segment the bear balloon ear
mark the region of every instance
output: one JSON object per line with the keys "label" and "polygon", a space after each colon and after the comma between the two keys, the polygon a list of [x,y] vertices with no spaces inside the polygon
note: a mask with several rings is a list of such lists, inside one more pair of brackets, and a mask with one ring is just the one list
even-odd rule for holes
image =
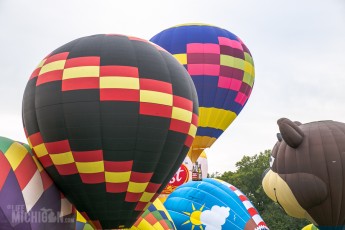
{"label": "bear balloon ear", "polygon": [[298,126],[302,125],[302,123],[298,121],[294,121],[294,123]]}
{"label": "bear balloon ear", "polygon": [[286,118],[282,118],[277,121],[281,135],[282,138],[290,147],[295,148],[296,148],[302,143],[304,135],[303,131],[300,128],[296,122],[292,122],[292,121]]}

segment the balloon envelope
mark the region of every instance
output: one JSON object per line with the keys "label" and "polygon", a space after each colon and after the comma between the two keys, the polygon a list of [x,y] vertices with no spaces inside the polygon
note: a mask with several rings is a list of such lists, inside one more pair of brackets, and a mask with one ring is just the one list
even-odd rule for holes
{"label": "balloon envelope", "polygon": [[[156,199],[145,211],[130,229],[131,230],[150,230],[154,229],[161,230],[174,230],[176,229],[174,224],[168,212],[165,208],[162,203],[159,199]],[[78,211],[77,216],[76,230],[93,230],[94,228],[88,223],[87,222],[83,217]]]}
{"label": "balloon envelope", "polygon": [[42,164],[65,195],[88,220],[97,228],[122,228],[132,226],[143,210],[154,200],[169,181],[184,159],[194,138],[196,132],[198,107],[196,91],[188,72],[169,53],[157,46],[142,39],[120,35],[95,35],[77,39],[66,44],[57,49],[44,58],[32,74],[25,90],[23,101],[23,122],[28,140]]}
{"label": "balloon envelope", "polygon": [[302,228],[302,230],[319,230],[315,225],[311,224],[308,225]]}
{"label": "balloon envelope", "polygon": [[62,230],[74,229],[74,214],[72,205],[63,196],[54,184],[37,160],[32,154],[28,145],[0,136],[0,225],[0,229],[13,229],[20,230],[24,229],[39,230],[51,229]]}
{"label": "balloon envelope", "polygon": [[345,198],[345,172],[344,168],[345,162],[345,123],[329,120],[311,122],[302,124],[299,122],[294,122],[286,118],[280,118],[277,122],[280,132],[277,136],[278,140],[272,150],[270,161],[270,168],[265,171],[262,183],[264,191],[269,198],[278,203],[288,215],[298,218],[305,218],[316,225],[320,229],[343,229],[345,226]]}
{"label": "balloon envelope", "polygon": [[[169,182],[165,188],[163,190],[159,196],[159,199],[164,203],[167,197],[179,186],[190,181],[192,181],[193,169],[193,164],[189,156],[186,156],[185,160],[184,161],[179,168],[173,177]],[[207,156],[204,150],[198,159],[198,163],[201,167],[201,178],[207,178],[208,170],[208,165]]]}
{"label": "balloon envelope", "polygon": [[157,44],[173,54],[188,71],[192,78],[197,90],[199,102],[199,121],[197,134],[189,154],[193,162],[195,162],[203,149],[210,147],[239,114],[245,105],[251,93],[254,82],[254,66],[252,57],[250,52],[244,43],[234,34],[224,29],[215,26],[203,24],[187,24],[172,27],[161,32],[150,39],[153,43]]}
{"label": "balloon envelope", "polygon": [[178,230],[191,229],[229,229],[264,230],[268,229],[266,225],[255,208],[243,193],[233,186],[225,182],[215,179],[207,178],[202,181],[195,181],[189,182],[179,187],[169,196],[164,204],[172,218]]}

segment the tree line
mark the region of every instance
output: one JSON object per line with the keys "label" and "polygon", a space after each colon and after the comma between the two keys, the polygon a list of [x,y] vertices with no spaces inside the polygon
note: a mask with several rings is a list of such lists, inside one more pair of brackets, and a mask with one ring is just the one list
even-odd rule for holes
{"label": "tree line", "polygon": [[267,195],[265,194],[261,183],[262,179],[262,175],[265,169],[269,168],[269,162],[271,150],[266,150],[253,156],[244,156],[240,161],[236,163],[236,172],[228,171],[221,174],[217,172],[209,175],[212,178],[217,178],[227,182],[233,185],[242,191],[253,204],[256,208],[270,229],[275,230],[298,230],[309,224],[310,224],[307,220],[294,218],[287,215],[283,209],[276,203],[269,199]]}

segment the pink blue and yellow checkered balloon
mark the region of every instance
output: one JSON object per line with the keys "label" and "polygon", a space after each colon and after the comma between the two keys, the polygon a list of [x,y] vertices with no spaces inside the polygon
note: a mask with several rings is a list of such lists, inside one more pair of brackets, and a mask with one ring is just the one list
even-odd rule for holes
{"label": "pink blue and yellow checkered balloon", "polygon": [[255,75],[252,55],[244,43],[234,34],[224,29],[215,26],[203,24],[183,24],[167,29],[154,36],[150,41],[164,48],[172,54],[185,66],[192,78],[198,94],[199,106],[199,123],[196,136],[189,154],[193,162],[195,162],[203,150],[210,147],[215,141],[235,119],[244,107],[252,91]]}

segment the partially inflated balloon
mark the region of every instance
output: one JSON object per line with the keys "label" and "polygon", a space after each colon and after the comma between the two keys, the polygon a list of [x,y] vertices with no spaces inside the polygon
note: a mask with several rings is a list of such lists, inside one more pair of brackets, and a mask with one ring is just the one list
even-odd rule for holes
{"label": "partially inflated balloon", "polygon": [[207,178],[208,174],[208,162],[207,155],[205,151],[203,151],[197,160],[199,165],[201,165],[202,177],[203,178]]}
{"label": "partially inflated balloon", "polygon": [[188,73],[173,56],[161,48],[147,41],[137,38],[120,35],[95,35],[77,39],[60,47],[48,55],[39,65],[32,75],[26,87],[23,100],[23,121],[28,140],[42,164],[65,195],[88,220],[97,228],[122,228],[132,226],[143,211],[154,200],[169,181],[184,159],[196,134],[198,106],[195,87]]}
{"label": "partially inflated balloon", "polygon": [[199,102],[199,123],[197,133],[193,145],[189,154],[194,163],[204,149],[210,147],[239,114],[245,105],[251,93],[254,82],[254,66],[252,57],[250,52],[246,46],[237,36],[226,30],[215,26],[200,24],[187,24],[173,27],[165,30],[157,34],[150,40],[164,48],[172,54],[185,66],[192,78],[197,90]]}
{"label": "partially inflated balloon", "polygon": [[29,146],[9,139],[4,137],[0,137],[0,225],[0,229],[11,229],[20,230],[24,229],[37,230],[53,229],[60,230],[74,229],[74,214],[72,205],[62,195],[34,156],[32,156]]}
{"label": "partially inflated balloon", "polygon": [[278,203],[288,215],[298,218],[304,218],[315,224],[320,230],[341,230],[345,229],[345,163],[345,123],[329,120],[311,122],[303,124],[296,121],[294,122],[286,118],[282,118],[277,121],[280,132],[277,136],[278,140],[272,150],[270,161],[270,168],[265,171],[262,183],[264,191],[269,198]]}
{"label": "partially inflated balloon", "polygon": [[130,229],[131,230],[175,230],[176,228],[172,219],[168,212],[162,203],[159,199],[156,199],[141,216],[136,222]]}
{"label": "partially inflated balloon", "polygon": [[[131,230],[174,230],[176,229],[174,224],[169,214],[159,199],[156,199],[145,211],[130,229]],[[78,211],[77,216],[76,230],[93,230],[92,226],[89,224],[87,222]]]}
{"label": "partially inflated balloon", "polygon": [[308,225],[302,228],[304,229],[301,230],[318,230],[318,229],[315,225],[311,224]]}
{"label": "partially inflated balloon", "polygon": [[[166,198],[179,186],[190,181],[192,181],[193,173],[193,164],[189,156],[187,156],[184,161],[179,168],[168,184],[163,190],[159,196],[159,199],[163,202],[165,202]],[[198,159],[198,166],[200,166],[200,172],[196,172],[199,174],[198,176],[198,180],[201,180],[203,178],[207,178],[208,170],[208,165],[207,156],[204,150]]]}
{"label": "partially inflated balloon", "polygon": [[265,223],[260,216],[255,208],[243,193],[232,185],[222,181],[214,179],[207,178],[202,181],[195,181],[189,182],[179,187],[169,196],[164,204],[172,218],[178,230],[203,229],[234,229],[257,230],[266,230],[268,229]]}

